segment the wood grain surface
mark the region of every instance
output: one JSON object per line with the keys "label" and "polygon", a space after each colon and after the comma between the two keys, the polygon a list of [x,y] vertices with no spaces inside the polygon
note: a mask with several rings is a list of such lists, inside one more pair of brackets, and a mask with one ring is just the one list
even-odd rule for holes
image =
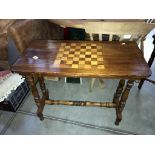
{"label": "wood grain surface", "polygon": [[[70,77],[100,77],[104,78],[127,79],[140,79],[145,78],[151,75],[151,71],[143,57],[142,53],[135,42],[109,42],[87,41],[64,41],[44,40],[34,40],[25,51],[21,57],[15,62],[11,68],[12,71],[25,75],[32,73],[32,74],[39,75],[63,77],[63,76]],[[70,66],[64,67],[60,65],[54,65],[54,63],[60,50],[61,44],[69,45],[74,44],[80,46],[83,44],[89,45],[89,48],[93,44],[103,48],[98,51],[102,52],[102,62],[104,67],[100,68],[96,67],[96,68],[87,67],[89,68],[74,68]],[[33,59],[34,55],[38,57],[38,59]],[[87,48],[87,52],[93,52],[88,50]],[[86,50],[86,47],[82,49]],[[81,52],[79,48],[79,53]],[[77,56],[80,57],[80,54]],[[76,53],[75,56],[76,58]],[[91,63],[92,59],[90,62]]]}

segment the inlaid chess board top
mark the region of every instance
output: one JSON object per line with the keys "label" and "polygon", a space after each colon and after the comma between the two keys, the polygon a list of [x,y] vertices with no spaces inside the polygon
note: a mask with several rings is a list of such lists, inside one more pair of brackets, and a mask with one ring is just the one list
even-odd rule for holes
{"label": "inlaid chess board top", "polygon": [[79,69],[77,68],[86,69],[104,69],[103,52],[103,50],[102,45],[99,45],[95,43],[61,43],[60,47],[55,60],[54,63],[54,67],[67,68],[72,68]]}
{"label": "inlaid chess board top", "polygon": [[43,40],[34,40],[29,46],[21,56],[12,67],[12,71],[17,72],[23,74],[38,74],[38,75],[42,74],[47,76],[66,77],[66,76],[73,77],[92,77],[96,78],[99,77],[103,78],[126,79],[139,79],[146,78],[151,75],[151,71],[146,62],[140,50],[135,42],[121,43],[123,42],[109,42],[87,41],[65,41]]}

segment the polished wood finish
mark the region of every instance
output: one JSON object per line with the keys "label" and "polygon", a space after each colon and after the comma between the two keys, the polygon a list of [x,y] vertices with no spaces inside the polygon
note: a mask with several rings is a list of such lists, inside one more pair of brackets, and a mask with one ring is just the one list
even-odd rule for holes
{"label": "polished wood finish", "polygon": [[[38,40],[33,42],[32,42],[29,47],[23,54],[16,62],[12,67],[12,71],[14,71],[23,74],[35,73],[36,74],[41,74],[45,76],[68,77],[92,77],[96,78],[99,77],[103,78],[126,79],[130,78],[131,79],[140,79],[145,78],[151,75],[151,72],[140,51],[136,43],[134,42],[130,42],[125,44],[125,45],[120,42],[108,42],[104,43],[98,42],[92,41],[94,42],[88,41],[66,41]],[[55,59],[61,43],[88,43],[90,44],[95,42],[97,44],[101,46],[102,46],[103,52],[104,69],[89,69],[71,68],[55,67],[53,64]],[[39,59],[35,60],[31,57],[38,55]]]}
{"label": "polished wood finish", "polygon": [[97,106],[101,107],[114,108],[116,107],[116,104],[111,102],[98,102],[84,101],[71,101],[57,100],[45,100],[46,105],[47,104],[50,104],[55,105],[53,104],[58,105],[63,105],[78,106]]}
{"label": "polished wood finish", "polygon": [[119,123],[122,119],[122,112],[125,106],[129,93],[131,88],[132,88],[134,81],[132,80],[128,80],[126,87],[123,92],[121,96],[121,98],[118,105],[117,104],[116,111],[116,116],[117,114],[115,125],[119,125]]}
{"label": "polished wood finish", "polygon": [[31,88],[32,93],[34,97],[35,102],[38,108],[36,114],[37,112],[37,116],[41,119],[39,120],[43,120],[43,116],[42,112],[45,104],[44,101],[46,99],[40,99],[39,93],[36,86],[35,82],[35,78],[34,75],[27,75],[26,78]]}
{"label": "polished wood finish", "polygon": [[119,82],[118,86],[116,90],[116,93],[114,94],[113,103],[117,104],[116,105],[116,117],[117,115],[115,124],[118,125],[119,125],[119,123],[121,120],[122,115],[121,117],[120,106],[120,98],[122,94],[124,88],[125,82],[126,81],[121,79]]}
{"label": "polished wood finish", "polygon": [[[43,114],[42,114],[45,104],[57,104],[81,106],[92,106],[109,107],[116,108],[116,120],[115,124],[118,125],[122,118],[122,112],[124,107],[134,80],[146,78],[152,74],[147,64],[144,59],[142,54],[135,42],[126,43],[122,42],[106,42],[106,43],[95,41],[63,41],[41,40],[36,40],[31,43],[28,48],[16,62],[12,67],[12,71],[20,73],[26,77],[30,85],[34,99],[38,108],[37,110],[37,114],[41,121],[43,118]],[[106,102],[102,103],[98,102],[80,101],[58,101],[50,100],[49,97],[48,91],[45,86],[44,79],[45,76],[60,77],[75,77],[106,78],[121,79],[115,94],[114,95],[113,102]],[[102,62],[105,68],[99,68],[95,63],[95,67],[90,65],[90,68],[76,68],[66,65],[66,63],[54,65],[55,60],[57,60],[57,55],[60,51],[60,46],[65,43],[65,47],[71,44],[78,44],[78,46],[83,47],[79,44],[86,44],[88,45],[95,44],[99,46],[102,53]],[[42,93],[42,97],[40,97],[35,83],[35,79],[38,79]],[[125,89],[124,90],[125,79],[129,79],[129,80]],[[34,55],[38,57],[38,59],[34,59]],[[88,50],[86,47],[82,50]]]}
{"label": "polished wood finish", "polygon": [[[153,39],[154,48],[150,58],[148,62],[148,66],[151,68],[152,65],[155,57],[155,35],[153,35],[153,37],[154,41]],[[139,84],[138,87],[140,89],[141,89],[145,80],[146,79],[142,79]]]}
{"label": "polished wood finish", "polygon": [[120,80],[118,86],[116,90],[116,93],[114,95],[113,102],[117,104],[117,108],[118,106],[119,100],[123,90],[125,82],[125,80]]}
{"label": "polished wood finish", "polygon": [[46,88],[44,81],[44,77],[43,76],[39,76],[38,78],[41,90],[43,95],[45,95],[47,100],[49,99],[49,93],[47,89]]}

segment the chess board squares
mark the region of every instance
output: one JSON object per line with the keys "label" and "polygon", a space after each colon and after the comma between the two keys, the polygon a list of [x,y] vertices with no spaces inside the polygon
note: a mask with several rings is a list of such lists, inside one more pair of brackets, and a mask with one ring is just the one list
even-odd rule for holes
{"label": "chess board squares", "polygon": [[73,64],[73,60],[67,60],[66,64],[68,65],[72,65]]}
{"label": "chess board squares", "polygon": [[75,46],[75,50],[80,50],[82,48],[79,46]]}
{"label": "chess board squares", "polygon": [[71,46],[76,46],[76,43],[71,43]]}
{"label": "chess board squares", "polygon": [[96,49],[97,52],[97,47],[95,46],[91,46],[91,51],[94,49]]}
{"label": "chess board squares", "polygon": [[73,58],[74,56],[74,54],[70,54],[69,53],[68,58]]}
{"label": "chess board squares", "polygon": [[91,55],[85,55],[85,58],[91,58]]}
{"label": "chess board squares", "polygon": [[85,51],[85,55],[91,55],[91,51],[87,51],[86,53]]}
{"label": "chess board squares", "polygon": [[85,64],[89,65],[87,64],[91,65],[91,61],[85,61]]}
{"label": "chess board squares", "polygon": [[68,51],[64,51],[63,54],[67,55],[71,52]]}
{"label": "chess board squares", "polygon": [[66,60],[62,60],[61,59],[60,64],[66,64]]}
{"label": "chess board squares", "polygon": [[83,60],[79,61],[79,65],[84,65],[85,63],[84,59],[83,61],[81,61]]}
{"label": "chess board squares", "polygon": [[85,58],[85,54],[81,54],[80,53],[79,58]]}
{"label": "chess board squares", "polygon": [[63,53],[58,53],[57,56],[57,58],[61,58],[63,55]]}
{"label": "chess board squares", "polygon": [[101,57],[97,57],[97,61],[99,62],[99,61],[103,62],[103,58]]}
{"label": "chess board squares", "polygon": [[98,52],[96,48],[95,48],[90,50],[92,51],[91,52],[99,53]]}
{"label": "chess board squares", "polygon": [[91,58],[97,58],[97,55],[91,55]]}
{"label": "chess board squares", "polygon": [[76,55],[80,55],[80,51],[75,51],[74,54]]}
{"label": "chess board squares", "polygon": [[85,48],[81,48],[80,51],[81,52],[85,52]]}
{"label": "chess board squares", "polygon": [[79,61],[79,57],[73,57],[73,61]]}
{"label": "chess board squares", "polygon": [[91,65],[97,65],[97,61],[91,61]]}
{"label": "chess board squares", "polygon": [[64,49],[65,49],[69,50],[70,48],[69,44],[68,46],[66,45]]}
{"label": "chess board squares", "polygon": [[91,49],[91,46],[86,46],[86,49]]}
{"label": "chess board squares", "polygon": [[68,51],[73,52],[76,50],[74,48],[69,48],[71,49]]}
{"label": "chess board squares", "polygon": [[61,62],[61,60],[57,60],[59,59],[55,60],[54,64],[60,64]]}

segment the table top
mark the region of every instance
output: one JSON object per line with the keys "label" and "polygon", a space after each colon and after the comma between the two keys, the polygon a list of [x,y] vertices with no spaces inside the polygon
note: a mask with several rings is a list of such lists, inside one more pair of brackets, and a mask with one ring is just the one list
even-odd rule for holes
{"label": "table top", "polygon": [[21,74],[28,74],[32,73],[37,74],[41,74],[47,76],[56,76],[61,77],[65,76],[78,77],[101,77],[106,78],[138,79],[145,78],[151,75],[151,71],[143,57],[142,53],[135,42],[109,42],[87,41],[60,41],[52,40],[34,40],[29,46],[11,68],[11,70],[17,72]]}

